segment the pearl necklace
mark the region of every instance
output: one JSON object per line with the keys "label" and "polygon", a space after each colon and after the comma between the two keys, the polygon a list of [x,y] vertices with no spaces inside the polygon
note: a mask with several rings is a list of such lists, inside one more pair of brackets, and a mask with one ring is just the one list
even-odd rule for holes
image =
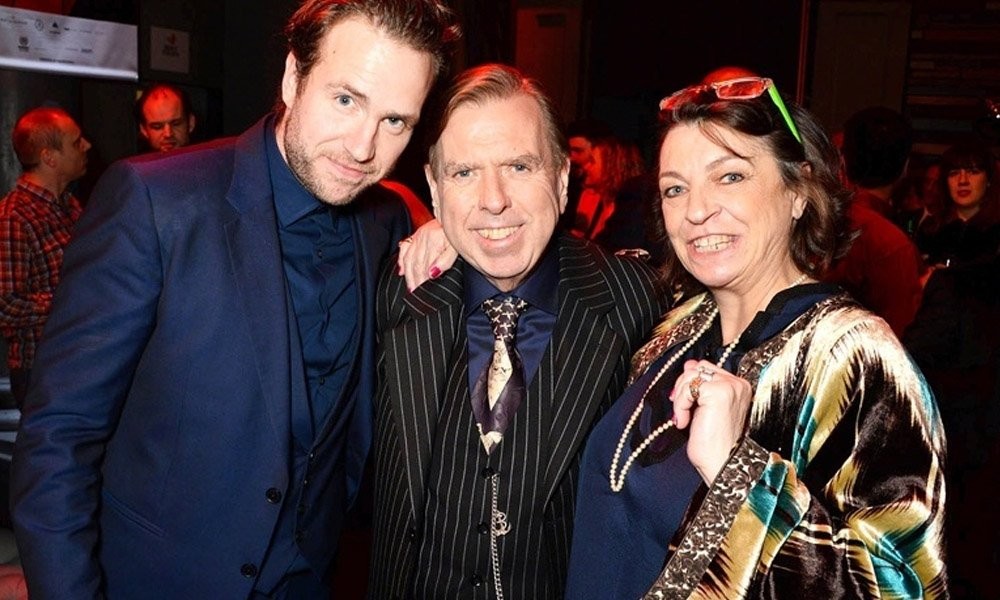
{"label": "pearl necklace", "polygon": [[[636,458],[660,435],[673,426],[673,421],[669,420],[663,423],[653,430],[627,458],[619,473],[618,466],[623,450],[632,428],[644,410],[646,398],[650,391],[675,362],[688,351],[710,329],[720,309],[716,306],[708,317],[701,329],[667,360],[644,391],[636,408],[631,415],[617,444],[612,460],[609,473],[609,479],[611,490],[616,493],[623,489],[626,475]],[[721,369],[739,342],[743,331],[731,343],[726,346],[716,365]],[[807,274],[803,274],[785,289],[797,286],[807,278]]]}

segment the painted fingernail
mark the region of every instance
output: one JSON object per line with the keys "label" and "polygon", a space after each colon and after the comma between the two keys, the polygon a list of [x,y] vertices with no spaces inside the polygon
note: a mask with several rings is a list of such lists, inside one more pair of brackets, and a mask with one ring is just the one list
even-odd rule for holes
{"label": "painted fingernail", "polygon": [[441,270],[436,266],[432,266],[429,271],[429,274],[432,279],[436,279],[437,278],[441,275]]}

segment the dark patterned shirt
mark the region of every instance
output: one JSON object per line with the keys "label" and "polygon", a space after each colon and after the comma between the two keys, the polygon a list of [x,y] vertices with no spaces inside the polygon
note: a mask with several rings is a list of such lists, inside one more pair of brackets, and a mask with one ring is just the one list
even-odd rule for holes
{"label": "dark patterned shirt", "polygon": [[73,227],[81,213],[81,205],[73,195],[67,192],[58,198],[48,190],[33,184],[22,175],[14,188],[0,203],[0,330],[8,342],[8,366],[13,369],[28,369],[32,366],[36,345],[49,312],[53,293],[58,283],[64,248],[69,241]]}

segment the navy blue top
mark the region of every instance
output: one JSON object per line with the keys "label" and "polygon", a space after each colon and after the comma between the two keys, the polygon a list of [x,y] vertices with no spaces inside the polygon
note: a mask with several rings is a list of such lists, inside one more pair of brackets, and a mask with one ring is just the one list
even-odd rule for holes
{"label": "navy blue top", "polygon": [[268,129],[268,153],[274,197],[281,200],[275,203],[284,269],[299,334],[311,413],[312,439],[342,393],[356,344],[358,294],[355,277],[354,245],[350,219],[334,207],[323,203],[301,185],[279,153],[272,129]]}
{"label": "navy blue top", "polygon": [[[301,365],[303,373],[292,373],[291,415],[295,454],[291,466],[291,484],[255,587],[258,592],[269,593],[279,588],[287,577],[305,572],[311,567],[302,555],[295,540],[296,512],[313,441],[323,423],[342,400],[352,358],[357,353],[359,303],[355,272],[355,250],[351,219],[336,208],[323,203],[304,188],[287,165],[278,148],[273,123],[265,125],[265,141],[285,277],[290,305],[290,333],[298,333],[302,362],[293,360],[291,365]],[[331,460],[343,460],[339,454]]]}
{"label": "navy blue top", "polygon": [[467,320],[466,325],[468,341],[469,389],[473,389],[480,374],[488,365],[493,353],[494,337],[489,320],[481,306],[483,301],[490,298],[503,299],[510,294],[526,301],[529,305],[519,317],[515,342],[516,349],[521,358],[526,384],[530,383],[536,371],[553,332],[558,312],[558,289],[559,277],[558,252],[554,244],[550,244],[534,271],[518,286],[510,292],[501,292],[469,264],[465,263],[463,272],[464,284],[463,289]]}
{"label": "navy blue top", "polygon": [[[703,481],[688,460],[686,451],[687,431],[667,430],[631,465],[620,493],[611,492],[609,474],[612,456],[629,418],[657,372],[686,340],[682,340],[666,350],[624,393],[597,425],[589,438],[582,458],[566,596],[567,600],[639,599],[656,580],[669,558],[668,544],[675,534],[694,495]],[[839,291],[836,286],[821,283],[801,285],[777,294],[765,311],[759,312],[741,336],[740,341],[723,366],[732,373],[744,355],[781,331],[817,302]],[[720,323],[717,317],[710,330],[684,355],[677,360],[647,395],[645,408],[625,445],[619,461],[620,466],[649,433],[672,415],[669,394],[687,359],[703,359],[716,362],[723,352]]]}

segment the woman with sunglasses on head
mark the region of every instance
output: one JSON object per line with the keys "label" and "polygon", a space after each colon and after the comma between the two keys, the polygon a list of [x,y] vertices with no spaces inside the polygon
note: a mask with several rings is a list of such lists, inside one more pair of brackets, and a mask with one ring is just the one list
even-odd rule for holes
{"label": "woman with sunglasses on head", "polygon": [[633,360],[633,384],[594,428],[582,458],[567,598],[733,598],[946,597],[941,542],[944,493],[942,466],[944,441],[936,406],[923,380],[885,322],[864,309],[833,285],[816,282],[819,274],[849,243],[843,217],[847,194],[838,181],[838,154],[814,118],[797,106],[786,107],[769,79],[745,78],[683,89],[660,103],[664,130],[658,160],[658,205],[667,239],[666,280],[685,283],[689,299],[672,310]]}
{"label": "woman with sunglasses on head", "polygon": [[971,140],[954,145],[945,152],[941,159],[942,171],[938,185],[942,196],[949,199],[947,209],[939,216],[926,220],[918,231],[917,242],[922,252],[926,253],[930,264],[946,266],[992,259],[1000,247],[1000,196],[996,162],[989,148],[979,141]]}

